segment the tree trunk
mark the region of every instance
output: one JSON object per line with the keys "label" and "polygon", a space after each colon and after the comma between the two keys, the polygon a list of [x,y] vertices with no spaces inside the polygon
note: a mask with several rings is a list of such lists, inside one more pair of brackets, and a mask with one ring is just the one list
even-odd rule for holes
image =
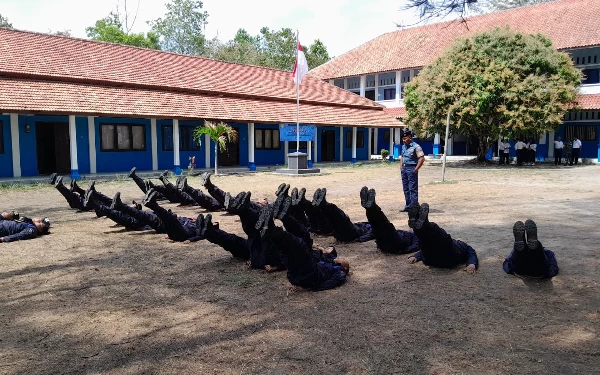
{"label": "tree trunk", "polygon": [[480,162],[484,162],[486,159],[486,155],[490,147],[490,144],[489,137],[485,136],[479,136],[478,139],[479,139],[479,143],[477,160]]}
{"label": "tree trunk", "polygon": [[218,173],[218,146],[216,142],[215,143],[215,175],[219,174]]}

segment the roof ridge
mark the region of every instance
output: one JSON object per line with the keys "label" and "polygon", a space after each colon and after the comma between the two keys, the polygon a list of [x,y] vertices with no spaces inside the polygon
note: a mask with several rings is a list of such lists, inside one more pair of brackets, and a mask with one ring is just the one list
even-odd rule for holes
{"label": "roof ridge", "polygon": [[58,35],[34,31],[17,29],[13,28],[0,27],[0,32],[6,32],[24,33],[42,36],[43,37],[56,38],[60,38],[85,42],[92,44],[101,44],[109,46],[115,46],[124,48],[140,50],[185,57],[186,58],[191,58],[228,64],[246,67],[250,67],[280,72],[291,73],[291,66],[290,70],[286,70],[269,67],[265,67],[251,64],[244,64],[215,59],[196,55],[188,55],[179,53],[148,48],[129,45],[118,43],[96,40],[64,35]]}

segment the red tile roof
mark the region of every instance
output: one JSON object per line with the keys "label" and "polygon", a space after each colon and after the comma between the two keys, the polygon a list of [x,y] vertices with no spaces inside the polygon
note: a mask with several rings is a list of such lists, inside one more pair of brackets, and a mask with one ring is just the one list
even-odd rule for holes
{"label": "red tile roof", "polygon": [[[81,39],[6,29],[0,29],[0,85],[11,93],[0,95],[0,112],[18,111],[131,116],[141,116],[169,118],[206,118],[224,120],[267,122],[284,122],[295,121],[296,88],[290,72],[260,67],[228,63],[204,58]],[[305,77],[300,88],[301,122],[327,125],[400,126],[399,122],[383,112],[383,107],[374,102],[314,78]]]}
{"label": "red tile roof", "polygon": [[384,112],[396,118],[401,119],[406,117],[407,116],[407,112],[405,107],[396,107],[394,108],[384,108]]}
{"label": "red tile roof", "polygon": [[[0,78],[0,108],[2,112],[65,114],[79,114],[103,116],[142,117],[154,117],[159,113],[161,118],[199,119],[263,123],[291,123],[296,121],[296,103],[291,101],[280,101],[185,92],[128,87],[102,86],[90,84],[10,78]],[[401,123],[380,109],[367,109],[358,107],[308,103],[300,105],[300,118],[302,122],[323,125],[365,126],[370,127],[399,127]]]}
{"label": "red tile roof", "polygon": [[582,95],[577,98],[577,107],[583,110],[599,110],[600,108],[600,94],[590,94],[586,95]]}
{"label": "red tile roof", "polygon": [[466,22],[452,21],[410,28],[384,34],[310,71],[308,75],[321,79],[330,79],[421,67],[427,65],[452,44],[456,38],[508,25],[514,30],[526,33],[541,33],[551,39],[555,48],[564,49],[600,45],[600,33],[598,29],[598,23],[600,19],[600,0],[560,0],[555,1],[467,18]]}

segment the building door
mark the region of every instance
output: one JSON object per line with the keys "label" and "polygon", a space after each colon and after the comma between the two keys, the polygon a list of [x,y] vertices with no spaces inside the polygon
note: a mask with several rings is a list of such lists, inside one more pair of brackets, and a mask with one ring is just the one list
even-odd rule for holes
{"label": "building door", "polygon": [[232,142],[227,142],[226,145],[225,150],[219,150],[218,158],[219,166],[231,166],[235,165],[235,166],[239,165],[239,141]]}
{"label": "building door", "polygon": [[331,130],[322,130],[321,147],[321,157],[322,161],[335,161],[335,131]]}
{"label": "building door", "polygon": [[36,122],[35,128],[36,134],[36,142],[38,169],[39,175],[47,175],[55,172],[61,174],[70,173],[70,148],[69,127],[68,123],[60,123]]}

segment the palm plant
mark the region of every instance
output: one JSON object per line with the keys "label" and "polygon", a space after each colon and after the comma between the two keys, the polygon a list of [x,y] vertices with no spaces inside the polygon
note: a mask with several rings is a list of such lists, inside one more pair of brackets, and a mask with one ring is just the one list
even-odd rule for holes
{"label": "palm plant", "polygon": [[238,132],[232,127],[222,122],[216,123],[210,121],[206,121],[203,126],[199,126],[194,129],[194,138],[198,144],[201,144],[201,139],[204,134],[208,134],[215,144],[215,175],[218,174],[218,150],[225,151],[228,142],[236,142],[238,139]]}

